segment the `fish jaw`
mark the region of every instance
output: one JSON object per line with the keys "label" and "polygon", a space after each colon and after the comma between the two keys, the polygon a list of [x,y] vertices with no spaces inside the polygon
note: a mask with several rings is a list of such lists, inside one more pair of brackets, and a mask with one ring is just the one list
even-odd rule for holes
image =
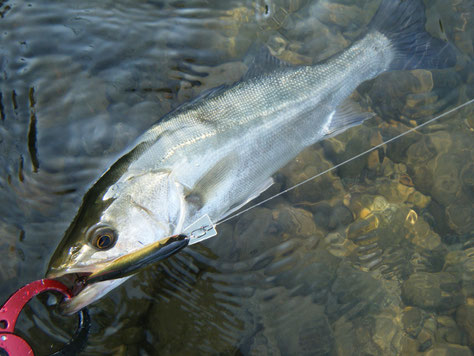
{"label": "fish jaw", "polygon": [[91,266],[91,268],[87,268],[55,269],[50,270],[45,277],[60,281],[69,287],[73,296],[70,298],[64,300],[60,305],[61,312],[66,315],[70,315],[77,312],[98,300],[132,276],[128,276],[117,279],[97,282],[92,284],[86,284],[87,277],[97,269]]}

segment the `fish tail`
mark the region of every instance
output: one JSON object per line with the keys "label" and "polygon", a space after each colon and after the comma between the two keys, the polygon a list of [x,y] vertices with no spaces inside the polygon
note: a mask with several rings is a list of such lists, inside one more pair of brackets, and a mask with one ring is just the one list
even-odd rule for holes
{"label": "fish tail", "polygon": [[380,32],[390,40],[390,46],[394,51],[394,55],[388,69],[391,70],[408,70],[421,68],[426,69],[440,69],[454,66],[456,62],[456,55],[452,45],[444,41],[433,37],[427,33],[424,27],[426,22],[425,9],[421,0],[383,0],[369,26],[371,30]]}

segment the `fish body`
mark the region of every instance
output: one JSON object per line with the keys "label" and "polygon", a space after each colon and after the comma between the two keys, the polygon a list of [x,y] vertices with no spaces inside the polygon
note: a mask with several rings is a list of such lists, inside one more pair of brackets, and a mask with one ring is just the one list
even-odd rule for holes
{"label": "fish body", "polygon": [[[224,218],[269,187],[272,175],[306,147],[363,122],[370,114],[357,112],[346,99],[358,85],[386,71],[393,70],[423,68],[442,68],[453,64],[453,56],[447,44],[428,35],[424,30],[424,8],[420,1],[384,0],[369,27],[368,33],[344,51],[316,65],[293,67],[283,64],[260,75],[252,74],[232,86],[215,89],[170,113],[142,135],[128,152],[109,168],[84,197],[82,205],[51,260],[48,276],[56,278],[66,275],[76,274],[81,276],[94,272],[116,258],[173,235],[180,234],[184,228],[206,214],[215,222]],[[74,312],[100,297],[124,281],[126,278],[94,283],[83,289],[67,303],[67,312]]]}
{"label": "fish body", "polygon": [[[367,115],[355,112],[341,119],[336,110],[359,84],[386,70],[390,60],[383,58],[384,52],[374,50],[374,36],[369,36],[329,62],[314,66],[280,68],[264,76],[254,77],[228,88],[218,90],[203,100],[196,101],[182,109],[170,114],[164,121],[151,129],[139,140],[138,145],[143,145],[143,149],[130,157],[133,161],[119,180],[113,194],[105,193],[105,198],[119,198],[126,190],[135,197],[143,185],[156,186],[157,176],[167,179],[176,196],[171,199],[177,205],[172,214],[173,228],[165,233],[175,233],[204,214],[208,214],[213,221],[217,221],[267,187],[270,176],[287,163],[306,147],[322,139],[362,121]],[[161,207],[155,206],[161,199],[152,199],[147,206],[152,212]],[[135,177],[139,177],[140,185],[126,184]],[[164,189],[159,189],[158,197],[163,198]]]}

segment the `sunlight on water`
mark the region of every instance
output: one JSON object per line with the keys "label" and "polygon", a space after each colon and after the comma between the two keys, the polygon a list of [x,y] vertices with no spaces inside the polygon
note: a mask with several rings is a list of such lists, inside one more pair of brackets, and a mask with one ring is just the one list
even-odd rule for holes
{"label": "sunlight on water", "polygon": [[[159,355],[399,355],[428,354],[471,355],[474,347],[474,219],[474,140],[474,105],[470,105],[219,226],[219,235],[139,274],[90,308],[93,325],[85,354]],[[26,283],[43,277],[49,259],[89,187],[135,138],[172,109],[205,90],[240,80],[257,49],[264,43],[275,56],[294,65],[317,63],[340,51],[362,36],[381,1],[314,0],[200,1],[27,1],[0,0],[0,253],[0,301]],[[458,105],[473,98],[473,8],[469,0],[451,2],[436,0],[427,4],[427,30],[436,37],[452,42],[458,49],[456,68],[440,70],[420,70],[386,73],[361,85],[352,97],[364,108],[377,113],[373,119],[340,135],[308,148],[275,176],[276,183],[263,197],[271,196]],[[46,296],[26,307],[18,328],[39,354],[49,354],[68,338],[64,322],[73,330],[74,321],[49,312]]]}

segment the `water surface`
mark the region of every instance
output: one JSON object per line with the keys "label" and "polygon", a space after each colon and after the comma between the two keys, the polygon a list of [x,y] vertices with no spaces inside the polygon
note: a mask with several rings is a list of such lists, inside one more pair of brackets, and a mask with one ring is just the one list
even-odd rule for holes
{"label": "water surface", "polygon": [[[122,354],[199,355],[204,354],[241,355],[362,355],[434,353],[444,349],[449,354],[470,355],[474,346],[474,266],[473,109],[471,105],[265,204],[222,225],[216,237],[140,274],[89,308],[94,322],[85,355]],[[0,254],[0,301],[24,284],[43,277],[48,260],[73,217],[86,190],[135,138],[170,110],[207,89],[240,79],[257,48],[266,45],[276,57],[295,65],[316,63],[347,47],[364,32],[380,1],[285,0],[231,1],[9,1],[0,1]],[[378,115],[363,125],[308,149],[276,175],[276,183],[265,196],[270,196],[474,97],[473,82],[473,6],[469,0],[439,1],[427,3],[427,29],[435,36],[451,42],[459,49],[457,67],[445,70],[387,73],[358,87],[353,99]],[[18,328],[40,354],[46,354],[66,340],[76,321],[50,313],[45,297],[26,308]]]}

